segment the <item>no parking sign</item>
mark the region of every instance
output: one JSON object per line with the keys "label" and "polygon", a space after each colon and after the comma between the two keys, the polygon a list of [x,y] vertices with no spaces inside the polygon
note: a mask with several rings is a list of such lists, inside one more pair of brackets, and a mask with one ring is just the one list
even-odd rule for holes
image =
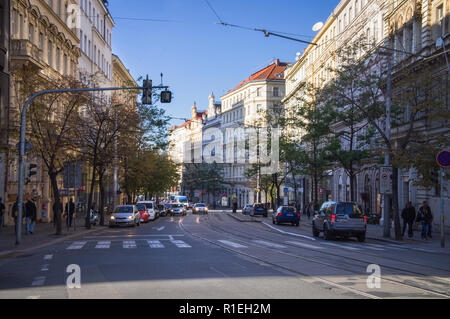
{"label": "no parking sign", "polygon": [[437,161],[438,165],[444,168],[450,166],[450,152],[448,151],[441,151],[437,156]]}

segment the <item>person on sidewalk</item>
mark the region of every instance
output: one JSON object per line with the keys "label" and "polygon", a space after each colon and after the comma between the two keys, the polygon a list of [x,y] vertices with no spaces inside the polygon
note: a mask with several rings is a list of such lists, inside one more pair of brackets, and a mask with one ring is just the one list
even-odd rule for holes
{"label": "person on sidewalk", "polygon": [[72,227],[72,223],[73,217],[75,210],[75,205],[71,197],[69,201],[65,206],[65,212],[67,219],[67,227],[70,228]]}
{"label": "person on sidewalk", "polygon": [[407,224],[408,226],[408,236],[409,238],[413,237],[413,225],[416,215],[416,213],[414,207],[413,207],[411,202],[408,202],[406,206],[403,210],[401,216],[403,220],[403,225],[402,236],[404,236],[406,230]]}
{"label": "person on sidewalk", "polygon": [[26,204],[25,203],[26,211],[26,234],[33,234],[34,230],[34,228],[37,216],[37,208],[33,201],[29,198]]}
{"label": "person on sidewalk", "polygon": [[3,226],[4,216],[5,206],[3,202],[1,196],[0,199],[0,232]]}
{"label": "person on sidewalk", "polygon": [[433,220],[433,216],[430,208],[428,205],[427,201],[423,201],[423,206],[419,208],[417,220],[418,222],[419,220],[422,224],[422,239],[427,239],[427,237],[432,237],[431,234],[431,224]]}

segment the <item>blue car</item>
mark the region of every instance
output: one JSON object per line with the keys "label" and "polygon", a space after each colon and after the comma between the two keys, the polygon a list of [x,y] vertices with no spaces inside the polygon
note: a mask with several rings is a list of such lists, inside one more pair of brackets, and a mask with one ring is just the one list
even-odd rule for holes
{"label": "blue car", "polygon": [[289,206],[280,206],[273,214],[272,216],[272,220],[273,224],[290,223],[293,225],[299,226],[300,217],[300,213],[297,213],[295,207]]}

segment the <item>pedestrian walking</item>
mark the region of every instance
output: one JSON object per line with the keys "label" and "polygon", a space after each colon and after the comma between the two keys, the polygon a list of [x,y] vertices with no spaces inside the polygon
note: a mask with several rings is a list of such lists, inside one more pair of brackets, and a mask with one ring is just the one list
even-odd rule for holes
{"label": "pedestrian walking", "polygon": [[37,208],[33,201],[29,198],[26,204],[25,203],[26,211],[26,234],[33,234],[34,230],[34,228],[37,216]]}
{"label": "pedestrian walking", "polygon": [[413,224],[415,220],[416,214],[415,209],[412,204],[411,202],[408,202],[402,212],[401,216],[403,220],[403,225],[402,236],[404,236],[406,229],[407,225],[408,227],[408,237],[413,237]]}
{"label": "pedestrian walking", "polygon": [[65,206],[65,213],[66,217],[67,227],[70,228],[72,227],[72,222],[75,211],[75,205],[71,197],[69,201]]}
{"label": "pedestrian walking", "polygon": [[309,220],[311,216],[312,206],[312,202],[309,202],[306,207],[306,213],[308,217],[308,221]]}
{"label": "pedestrian walking", "polygon": [[431,225],[433,220],[433,216],[430,208],[428,205],[427,201],[423,201],[423,206],[419,208],[417,220],[418,221],[422,223],[422,239],[427,239],[427,237],[432,237],[431,234]]}
{"label": "pedestrian walking", "polygon": [[0,232],[3,226],[4,216],[5,209],[5,206],[1,197],[0,198]]}

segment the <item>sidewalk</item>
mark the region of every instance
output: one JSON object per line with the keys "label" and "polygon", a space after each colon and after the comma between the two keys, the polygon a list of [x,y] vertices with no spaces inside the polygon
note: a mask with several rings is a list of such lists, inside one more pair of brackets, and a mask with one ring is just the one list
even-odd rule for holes
{"label": "sidewalk", "polygon": [[107,226],[92,226],[89,230],[84,227],[84,216],[76,217],[75,223],[76,229],[73,228],[67,229],[65,218],[63,221],[62,235],[55,235],[56,230],[53,223],[40,223],[35,225],[33,234],[25,235],[25,224],[22,224],[22,230],[21,241],[19,245],[16,245],[15,227],[13,226],[2,227],[0,230],[0,258],[2,257],[13,256],[17,254],[54,244],[73,238],[87,234],[100,231],[107,229]]}

